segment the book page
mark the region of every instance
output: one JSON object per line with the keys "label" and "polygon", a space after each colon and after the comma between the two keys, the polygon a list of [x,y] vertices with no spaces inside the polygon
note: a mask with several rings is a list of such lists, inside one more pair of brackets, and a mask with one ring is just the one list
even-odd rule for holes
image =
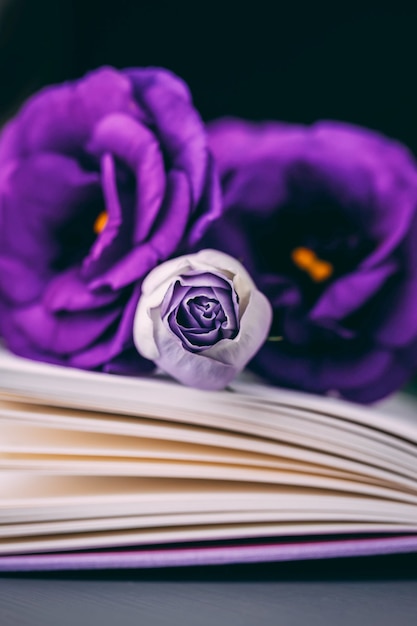
{"label": "book page", "polygon": [[[236,465],[307,473],[311,476],[324,475],[415,491],[416,472],[413,449],[406,451],[387,450],[387,445],[373,443],[373,448],[365,438],[366,453],[348,447],[349,441],[345,436],[341,456],[336,456],[337,447],[332,453],[319,451],[328,445],[326,433],[321,428],[307,444],[311,448],[301,447],[298,433],[286,433],[281,419],[276,433],[269,433],[270,439],[227,433],[220,430],[166,423],[160,421],[69,411],[56,412],[52,409],[28,405],[14,405],[10,402],[0,404],[0,423],[3,435],[0,441],[0,468],[17,468],[44,471],[88,471],[98,473],[111,472],[137,475],[154,470],[159,476],[163,470],[149,464],[150,460],[169,461],[186,461],[213,464],[234,465],[234,476],[239,477]],[[253,472],[252,480],[261,480],[261,474]],[[207,472],[213,476],[218,468],[208,467]],[[290,419],[290,426],[294,427],[296,420]],[[312,449],[316,440],[318,450]],[[276,443],[272,439],[274,434],[277,438]],[[174,471],[179,471],[178,463]]]}
{"label": "book page", "polygon": [[268,404],[273,412],[280,408],[293,408],[335,417],[342,421],[365,425],[377,431],[387,432],[417,443],[417,420],[413,421],[409,411],[404,415],[389,415],[344,401],[276,388],[263,384],[237,381],[231,385],[229,390],[217,392],[207,392],[185,387],[175,382],[153,376],[132,378],[84,371],[45,364],[23,359],[9,353],[3,347],[0,351],[0,391],[18,395],[22,398],[51,405],[83,408],[121,414],[130,414],[195,424],[211,424],[210,420],[220,416],[224,420],[239,407],[241,421],[254,422],[251,416],[255,408],[264,409],[263,425],[275,422],[267,410]]}
{"label": "book page", "polygon": [[404,418],[380,413],[330,398],[322,398],[239,381],[223,392],[201,392],[161,378],[126,378],[34,363],[0,351],[0,358],[0,555],[27,550],[70,549],[164,541],[288,534],[322,528],[329,530],[368,528],[370,533],[383,529],[417,531],[417,477],[416,454],[417,428],[410,413]]}
{"label": "book page", "polygon": [[61,535],[48,534],[34,537],[11,538],[0,540],[0,555],[4,555],[90,549],[111,548],[136,546],[144,546],[170,544],[178,542],[195,542],[227,540],[252,539],[272,537],[285,537],[338,534],[366,533],[390,533],[407,532],[411,530],[410,526],[374,522],[370,523],[336,523],[330,524],[321,522],[303,523],[255,523],[171,526],[167,528],[153,527],[145,529],[121,530],[84,533],[69,533]]}

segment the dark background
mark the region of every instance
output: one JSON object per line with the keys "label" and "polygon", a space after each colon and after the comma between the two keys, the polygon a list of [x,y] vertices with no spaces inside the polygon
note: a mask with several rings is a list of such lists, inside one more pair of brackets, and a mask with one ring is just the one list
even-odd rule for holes
{"label": "dark background", "polygon": [[285,3],[279,2],[223,3],[196,1],[192,3],[130,0],[0,0],[7,5],[0,14],[0,119],[6,119],[26,96],[43,85],[77,77],[89,69],[104,64],[111,64],[117,67],[155,65],[168,67],[187,81],[193,94],[195,103],[206,121],[224,115],[242,116],[251,119],[271,118],[308,123],[321,118],[339,119],[378,129],[405,142],[417,154],[417,5],[407,9],[395,1],[389,8],[364,0],[361,4],[332,2]]}

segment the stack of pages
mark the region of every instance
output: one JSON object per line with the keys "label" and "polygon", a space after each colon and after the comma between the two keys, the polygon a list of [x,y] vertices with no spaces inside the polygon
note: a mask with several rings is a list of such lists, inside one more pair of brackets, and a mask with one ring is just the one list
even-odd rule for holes
{"label": "stack of pages", "polygon": [[221,392],[205,392],[187,388],[161,377],[131,378],[87,372],[32,362],[0,350],[0,571],[84,568],[147,567],[269,561],[417,551],[417,400],[402,398],[373,410],[335,399],[282,390],[248,380],[240,380]]}

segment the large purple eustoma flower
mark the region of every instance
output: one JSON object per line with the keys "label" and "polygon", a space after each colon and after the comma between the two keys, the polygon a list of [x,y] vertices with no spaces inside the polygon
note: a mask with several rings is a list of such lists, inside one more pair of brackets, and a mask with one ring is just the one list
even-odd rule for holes
{"label": "large purple eustoma flower", "polygon": [[202,121],[194,108],[187,88],[180,79],[162,69],[131,69],[120,71],[110,68],[102,68],[75,82],[47,88],[30,99],[4,129],[0,137],[0,307],[1,331],[9,348],[24,356],[85,368],[132,372],[140,371],[145,363],[133,348],[132,327],[142,279],[154,267],[177,252],[185,242],[189,245],[198,241],[206,226],[219,210],[219,195]]}
{"label": "large purple eustoma flower", "polygon": [[224,215],[209,230],[202,245],[218,248],[240,259],[273,306],[274,320],[270,338],[252,362],[254,369],[279,384],[318,393],[335,392],[352,400],[368,402],[381,398],[404,383],[417,367],[417,170],[414,160],[404,147],[373,132],[340,123],[322,122],[309,127],[271,123],[257,124],[236,120],[220,120],[210,127],[210,141],[221,175],[224,200]]}

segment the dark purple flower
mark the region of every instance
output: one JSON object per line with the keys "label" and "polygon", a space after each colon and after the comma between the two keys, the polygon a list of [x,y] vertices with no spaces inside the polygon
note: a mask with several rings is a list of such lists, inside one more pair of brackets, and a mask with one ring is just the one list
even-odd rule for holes
{"label": "dark purple flower", "polygon": [[144,365],[133,347],[132,326],[142,278],[154,267],[177,252],[183,244],[198,241],[207,224],[218,212],[217,185],[201,119],[193,107],[188,89],[180,79],[162,69],[131,69],[120,71],[104,67],[77,81],[45,89],[28,101],[0,135],[0,266],[1,330],[9,348],[24,356],[80,367],[135,372]]}
{"label": "dark purple flower", "polygon": [[324,122],[307,127],[275,123],[253,124],[235,120],[225,120],[212,124],[210,131],[210,144],[217,161],[223,188],[224,214],[209,230],[202,245],[218,248],[240,259],[273,305],[274,319],[270,337],[252,363],[254,369],[279,384],[318,393],[335,392],[347,398],[365,402],[373,401],[396,389],[408,379],[417,365],[417,167],[412,157],[403,146],[373,132],[340,123]]}
{"label": "dark purple flower", "polygon": [[257,290],[250,276],[237,260],[216,250],[202,250],[196,254],[186,255],[168,261],[154,269],[145,279],[134,322],[134,336],[135,344],[142,355],[152,360],[163,370],[187,385],[210,390],[223,388],[242,370],[266,339],[270,325],[272,314],[270,305],[264,295]]}

